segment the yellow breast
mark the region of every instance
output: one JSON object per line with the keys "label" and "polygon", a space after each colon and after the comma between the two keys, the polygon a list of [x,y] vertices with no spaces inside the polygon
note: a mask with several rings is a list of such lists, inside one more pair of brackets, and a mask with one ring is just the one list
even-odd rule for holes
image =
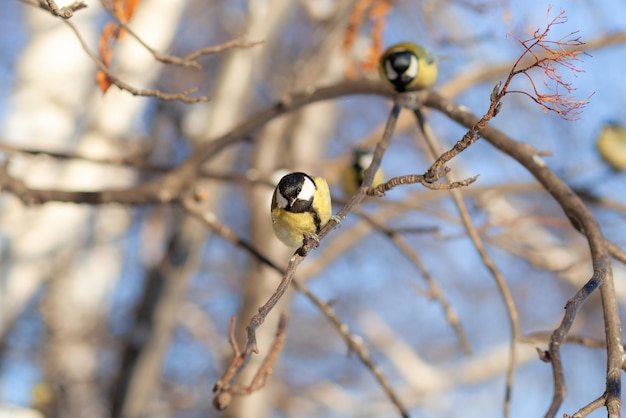
{"label": "yellow breast", "polygon": [[[332,209],[328,184],[322,177],[313,178],[317,188],[312,207],[313,212],[293,213],[278,207],[274,204],[272,205],[271,216],[273,229],[276,236],[286,245],[290,247],[298,247],[302,245],[304,234],[317,234],[322,227],[328,223],[332,214]],[[316,227],[314,212],[320,219],[320,228]]]}

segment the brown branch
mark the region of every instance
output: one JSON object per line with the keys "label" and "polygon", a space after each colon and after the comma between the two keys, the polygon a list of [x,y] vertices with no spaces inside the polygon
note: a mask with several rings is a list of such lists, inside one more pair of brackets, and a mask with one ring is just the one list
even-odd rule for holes
{"label": "brown branch", "polygon": [[[479,175],[459,181],[452,181],[444,183],[433,183],[426,180],[425,175],[406,175],[392,178],[386,182],[381,184],[374,188],[368,188],[366,192],[367,196],[374,196],[381,197],[385,195],[385,193],[400,185],[419,183],[432,190],[449,190],[468,186],[476,181]],[[442,170],[442,174],[448,172]]]}
{"label": "brown branch", "polygon": [[[586,417],[591,413],[596,410],[606,405],[607,398],[606,393],[601,396],[583,407],[571,416],[571,418],[582,418]],[[570,418],[570,416],[564,413],[564,418]]]}
{"label": "brown branch", "polygon": [[355,353],[359,359],[372,374],[385,393],[403,418],[409,418],[408,410],[383,373],[382,368],[378,366],[370,354],[368,349],[363,343],[362,338],[351,333],[349,326],[339,318],[332,308],[328,304],[323,302],[311,292],[304,284],[295,279],[292,283],[297,290],[305,295],[331,322],[335,327],[338,333],[343,337],[347,344],[350,352]]}
{"label": "brown branch", "polygon": [[344,82],[310,91],[300,92],[285,96],[274,105],[253,115],[236,128],[222,136],[199,147],[195,151],[187,160],[158,179],[126,188],[110,189],[94,191],[78,191],[32,188],[22,181],[9,175],[5,167],[0,167],[0,189],[10,192],[27,204],[40,204],[52,201],[95,204],[119,203],[124,204],[146,204],[169,203],[179,200],[190,188],[201,173],[201,169],[203,164],[219,154],[224,148],[249,139],[249,134],[275,118],[298,109],[310,103],[353,95],[371,95],[390,96],[391,92],[382,83],[367,81]]}
{"label": "brown branch", "polygon": [[[606,341],[594,338],[582,336],[574,335],[569,335],[565,338],[564,342],[578,344],[586,347],[593,348],[606,348],[607,346]],[[549,342],[552,332],[535,332],[522,337],[519,341],[525,343],[534,344],[538,342]],[[623,346],[626,350],[626,345],[623,344]]]}
{"label": "brown branch", "polygon": [[200,49],[189,54],[181,59],[185,62],[191,61],[195,62],[196,59],[203,56],[217,53],[221,52],[225,50],[236,48],[250,48],[264,43],[265,41],[245,41],[245,35],[242,36],[215,46],[207,47]]}
{"label": "brown branch", "polygon": [[12,154],[25,154],[35,156],[43,155],[60,160],[77,160],[106,165],[125,167],[153,172],[158,172],[162,173],[172,169],[172,167],[154,165],[146,161],[147,153],[144,151],[131,155],[112,156],[103,158],[89,156],[80,153],[68,152],[61,152],[49,150],[19,147],[6,143],[0,141],[0,150]]}
{"label": "brown branch", "polygon": [[617,260],[624,264],[626,264],[626,251],[625,251],[614,243],[608,240],[606,240],[606,244],[610,255],[614,257]]}
{"label": "brown branch", "polygon": [[[472,242],[485,266],[489,271],[495,280],[503,300],[507,309],[511,331],[511,341],[509,347],[510,356],[507,368],[506,385],[504,400],[504,417],[510,416],[510,404],[515,371],[516,360],[517,356],[516,343],[521,334],[519,315],[511,290],[506,281],[502,273],[486,250],[483,240],[472,220],[471,216],[463,198],[463,191],[457,188],[450,189],[450,191],[461,218],[463,224]],[[437,155],[440,155],[442,150],[435,136],[421,111],[417,108],[414,112],[419,129],[426,141],[431,158],[435,159]]]}
{"label": "brown branch", "polygon": [[[427,182],[433,182],[442,177],[445,164],[469,147],[480,138],[479,134],[500,111],[504,96],[511,93],[520,93],[529,97],[541,106],[544,111],[554,111],[565,119],[571,120],[570,114],[575,117],[588,102],[591,96],[583,100],[574,100],[571,95],[560,94],[559,89],[563,87],[569,94],[576,89],[571,83],[566,83],[556,69],[557,64],[575,73],[583,71],[576,68],[573,62],[580,60],[576,57],[583,52],[571,48],[585,44],[578,37],[574,38],[575,31],[556,41],[552,41],[547,38],[554,25],[562,24],[568,21],[563,10],[555,18],[549,21],[544,31],[537,30],[531,39],[517,41],[524,47],[524,51],[516,61],[504,82],[498,82],[494,87],[491,94],[489,108],[485,113],[452,148],[440,155],[425,174]],[[528,72],[536,67],[543,70],[546,77],[555,83],[555,93],[549,94],[540,93]],[[513,78],[521,74],[525,75],[530,81],[533,94],[524,91],[508,90]],[[520,66],[527,54],[535,58],[529,65]],[[545,51],[547,55],[540,57],[535,54],[535,47]]]}
{"label": "brown branch", "polygon": [[271,347],[270,351],[257,371],[250,384],[246,386],[239,384],[227,385],[223,385],[223,382],[231,382],[246,364],[249,359],[245,352],[240,350],[235,339],[235,317],[231,318],[229,337],[229,342],[233,352],[233,360],[222,377],[218,381],[214,387],[223,387],[214,398],[214,405],[217,410],[224,410],[229,406],[234,396],[239,396],[248,395],[263,388],[269,376],[273,371],[273,367],[284,344],[287,324],[287,314],[281,313],[274,342]]}
{"label": "brown branch", "polygon": [[456,334],[463,351],[468,355],[472,353],[470,344],[464,329],[458,315],[450,303],[446,298],[441,288],[436,280],[431,276],[418,254],[411,248],[409,244],[400,234],[398,230],[393,230],[381,224],[368,215],[357,209],[355,209],[356,214],[379,231],[390,239],[397,247],[416,267],[428,285],[429,289],[425,294],[430,298],[439,302],[443,309],[446,318],[448,322],[452,327]]}
{"label": "brown branch", "polygon": [[[465,68],[451,79],[441,84],[439,90],[444,96],[452,98],[458,95],[469,88],[475,86],[480,83],[504,77],[510,72],[512,64],[507,62],[503,64],[490,64],[484,68],[472,72]],[[602,34],[599,37],[589,40],[582,45],[566,47],[566,49],[580,52],[591,51],[625,43],[626,41],[626,32],[618,32],[614,33]],[[520,66],[528,66],[537,59],[527,55],[520,63]],[[539,58],[544,58],[548,54],[541,51],[535,55]]]}
{"label": "brown branch", "polygon": [[[111,83],[135,96],[140,96],[155,97],[163,100],[167,100],[171,101],[176,100],[186,103],[191,103],[204,102],[210,100],[205,96],[201,96],[195,97],[189,96],[200,89],[196,87],[192,88],[179,93],[167,93],[157,89],[138,89],[124,82],[114,75],[110,70],[96,55],[89,47],[78,30],[68,19],[63,20],[75,34],[83,50],[102,72],[110,79]],[[24,3],[33,6],[49,10],[33,0],[19,0]],[[79,4],[79,2],[73,4]]]}
{"label": "brown branch", "polygon": [[377,144],[374,150],[372,162],[366,171],[361,185],[357,191],[334,217],[322,229],[318,235],[320,240],[339,224],[351,212],[353,208],[361,202],[365,197],[372,184],[376,172],[379,168],[384,154],[389,146],[395,127],[401,107],[397,102],[394,102],[381,139]]}
{"label": "brown branch", "polygon": [[[316,296],[301,282],[295,279],[290,282],[295,289],[305,295],[331,322],[346,342],[350,351],[356,353],[360,360],[373,375],[384,391],[403,417],[409,416],[406,408],[379,367],[375,363],[368,350],[362,342],[362,338],[352,334],[348,325],[339,318],[331,307]],[[183,200],[183,205],[187,211],[203,222],[212,230],[223,238],[247,251],[259,261],[285,277],[286,271],[278,266],[261,253],[251,244],[239,237],[234,231],[218,221],[217,217],[210,212],[202,210],[192,197],[189,196]],[[216,405],[231,401],[227,399],[217,399],[221,392],[219,392],[214,400]],[[220,387],[225,387],[229,377],[222,376]]]}
{"label": "brown branch", "polygon": [[476,142],[481,137],[477,134],[486,127],[491,119],[497,115],[501,106],[500,102],[501,98],[498,91],[500,84],[498,83],[492,91],[490,105],[487,111],[476,123],[471,126],[466,134],[450,149],[442,153],[438,153],[439,156],[427,171],[424,176],[426,181],[431,183],[443,177],[448,171],[445,164]]}
{"label": "brown branch", "polygon": [[193,52],[183,57],[174,56],[157,51],[151,47],[134,31],[130,28],[129,24],[118,17],[111,3],[101,0],[100,2],[103,6],[115,20],[117,24],[127,32],[145,48],[156,60],[165,64],[169,64],[200,69],[203,67],[195,60],[202,56],[221,52],[229,49],[238,48],[250,48],[263,43],[263,41],[246,41],[244,35],[218,45],[203,48]]}
{"label": "brown branch", "polygon": [[50,188],[42,189],[31,187],[22,180],[11,176],[8,172],[8,161],[0,166],[0,189],[16,196],[26,205],[37,205],[52,201],[59,202],[95,204],[120,203],[134,204],[159,203],[169,203],[179,194],[181,188],[179,184],[171,182],[159,181],[128,188],[97,191],[62,190]]}
{"label": "brown branch", "polygon": [[[549,40],[548,36],[555,25],[567,23],[566,11],[562,10],[554,18],[548,21],[545,30],[537,29],[531,38],[524,40],[516,39],[525,50],[515,63],[505,82],[501,91],[491,99],[496,102],[509,93],[520,93],[529,97],[543,108],[544,112],[553,111],[566,120],[573,120],[588,103],[590,98],[593,94],[582,100],[574,100],[571,93],[576,90],[572,83],[566,83],[556,67],[567,69],[574,74],[584,72],[576,67],[575,63],[581,60],[577,56],[587,53],[578,48],[585,44],[577,36],[577,32],[571,32],[557,40]],[[541,69],[546,79],[543,83],[545,87],[550,87],[548,81],[554,82],[554,93],[541,94],[528,72],[535,68]],[[532,94],[524,91],[507,90],[511,80],[519,74],[523,74],[529,81],[532,89]],[[529,64],[521,64],[525,56],[531,56],[534,60]],[[547,13],[549,15],[552,10],[549,6]],[[562,88],[568,93],[559,93]],[[543,52],[542,56],[538,55],[539,51]]]}
{"label": "brown branch", "polygon": [[[566,306],[566,313],[561,324],[554,334],[549,348],[555,381],[555,392],[548,416],[553,416],[565,395],[565,390],[559,346],[569,331],[578,309],[595,288],[600,287],[607,337],[609,343],[607,369],[607,409],[617,415],[621,403],[619,391],[622,349],[619,318],[605,241],[592,214],[567,186],[543,163],[536,150],[530,145],[514,141],[494,128],[488,126],[481,131],[481,136],[497,148],[514,158],[531,172],[562,207],[573,226],[586,236],[592,257],[594,273],[589,282]],[[199,148],[195,154],[178,167],[158,180],[122,190],[107,190],[91,192],[76,192],[45,190],[34,190],[6,175],[6,170],[0,174],[0,186],[13,193],[18,188],[18,196],[24,200],[35,197],[34,201],[38,203],[52,200],[96,204],[115,202],[125,204],[163,203],[175,201],[193,184],[201,165],[219,153],[225,147],[247,138],[247,134],[275,117],[316,101],[357,94],[372,94],[388,96],[392,93],[380,83],[359,81],[341,83],[336,85],[286,96],[277,104],[253,116],[237,128],[225,135]],[[438,110],[467,128],[475,126],[480,120],[465,109],[431,91],[422,91],[420,95],[420,103]],[[374,171],[368,172],[370,183],[382,156],[384,149],[375,157]],[[336,221],[330,221],[323,231],[324,235],[334,227]],[[356,193],[360,201],[365,193],[364,189]],[[344,216],[350,211],[350,207],[340,212]],[[353,201],[352,206],[359,202]]]}
{"label": "brown branch", "polygon": [[134,96],[156,97],[162,100],[172,101],[176,100],[186,103],[191,103],[205,102],[210,99],[205,96],[192,97],[191,94],[197,92],[200,88],[194,87],[178,93],[167,93],[157,89],[138,89],[121,80],[97,57],[95,53],[91,51],[77,28],[70,22],[65,19],[65,22],[75,34],[83,50],[103,73],[109,78],[110,82],[119,88],[128,92]]}
{"label": "brown branch", "polygon": [[[554,392],[552,403],[546,415],[548,417],[554,417],[565,396],[565,384],[560,353],[560,347],[571,327],[579,308],[596,288],[600,287],[605,325],[606,338],[609,343],[607,350],[607,409],[617,417],[621,406],[620,393],[621,372],[623,354],[620,319],[605,239],[594,217],[577,195],[552,172],[537,154],[533,147],[528,144],[515,141],[493,127],[487,126],[481,132],[481,136],[498,149],[512,157],[525,167],[543,186],[560,205],[574,227],[586,237],[592,258],[593,274],[588,283],[567,302],[562,322],[553,334],[549,346],[549,357],[553,368]],[[431,92],[423,102],[427,106],[438,110],[467,128],[473,126],[480,120],[451,101]]]}
{"label": "brown branch", "polygon": [[70,5],[59,8],[54,0],[45,0],[45,4],[40,0],[40,6],[50,12],[54,15],[60,17],[64,19],[69,19],[73,16],[74,12],[87,7],[87,6],[82,0],[76,1]]}

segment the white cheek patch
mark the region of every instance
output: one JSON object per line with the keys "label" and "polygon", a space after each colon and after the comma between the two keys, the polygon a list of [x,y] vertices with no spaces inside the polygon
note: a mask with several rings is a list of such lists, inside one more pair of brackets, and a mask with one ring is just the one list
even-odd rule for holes
{"label": "white cheek patch", "polygon": [[358,162],[359,166],[364,170],[366,170],[371,164],[373,160],[373,154],[369,153],[360,156]]}
{"label": "white cheek patch", "polygon": [[316,187],[312,180],[310,178],[306,177],[305,177],[303,185],[301,190],[297,197],[298,200],[308,201],[312,199],[315,193]]}
{"label": "white cheek patch", "polygon": [[413,78],[417,76],[419,68],[418,69],[419,65],[417,57],[412,55],[410,59],[410,63],[409,67],[406,71],[405,73],[408,77]]}
{"label": "white cheek patch", "polygon": [[276,189],[275,194],[277,206],[282,209],[285,209],[288,205],[288,200],[280,193],[278,189]]}
{"label": "white cheek patch", "polygon": [[392,67],[392,66],[389,60],[386,60],[385,65],[385,71],[388,79],[391,80],[396,80],[398,77],[398,75]]}

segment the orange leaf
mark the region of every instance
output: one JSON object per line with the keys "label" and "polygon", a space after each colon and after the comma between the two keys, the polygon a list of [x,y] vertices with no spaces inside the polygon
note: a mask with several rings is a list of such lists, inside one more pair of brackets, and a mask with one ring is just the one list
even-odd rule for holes
{"label": "orange leaf", "polygon": [[99,54],[100,60],[104,63],[105,67],[109,65],[112,57],[112,47],[115,41],[119,35],[119,27],[116,23],[110,22],[105,25],[105,26],[100,37],[99,44]]}
{"label": "orange leaf", "polygon": [[[141,0],[112,0],[108,8],[113,10],[114,15],[120,22],[127,23],[129,22],[134,14],[136,9],[138,5]],[[118,38],[121,39],[125,36],[126,32],[122,27],[119,32]]]}
{"label": "orange leaf", "polygon": [[[99,42],[99,58],[105,67],[109,67],[112,58],[113,50],[112,48],[115,41],[118,38],[120,30],[119,26],[116,23],[110,22],[104,26]],[[105,93],[112,83],[110,79],[104,71],[100,70],[96,76],[96,80],[102,92]]]}
{"label": "orange leaf", "polygon": [[141,0],[115,0],[113,5],[114,7],[116,17],[122,22],[127,23],[132,17],[140,1]]}
{"label": "orange leaf", "polygon": [[348,51],[352,46],[356,37],[359,28],[366,10],[370,7],[373,0],[358,0],[353,9],[350,15],[348,25],[344,39],[343,46],[344,51]]}
{"label": "orange leaf", "polygon": [[96,81],[100,88],[103,94],[105,93],[112,84],[112,82],[108,75],[101,70],[99,70],[96,75]]}
{"label": "orange leaf", "polygon": [[361,69],[366,71],[376,68],[380,56],[382,52],[382,48],[383,44],[382,37],[385,26],[385,19],[391,9],[391,4],[392,0],[384,0],[382,1],[378,1],[371,9],[369,13],[369,17],[373,22],[371,33],[372,44],[366,54],[366,57],[364,61],[361,65]]}

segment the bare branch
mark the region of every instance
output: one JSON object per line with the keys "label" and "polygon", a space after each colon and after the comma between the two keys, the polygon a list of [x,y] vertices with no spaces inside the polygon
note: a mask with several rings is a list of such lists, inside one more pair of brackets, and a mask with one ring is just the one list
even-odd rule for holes
{"label": "bare branch", "polygon": [[[582,408],[572,415],[571,418],[582,418],[586,417],[591,413],[596,410],[606,405],[606,394],[604,394],[588,404]],[[564,414],[564,418],[569,418],[568,414]]]}
{"label": "bare branch", "polygon": [[[88,7],[82,0],[76,1],[70,5],[59,8],[54,0],[44,0],[47,7],[44,7],[48,10],[54,15],[60,17],[64,19],[70,19],[73,15],[75,11]],[[41,3],[41,0],[40,3],[43,7],[45,3]]]}
{"label": "bare branch", "polygon": [[[284,344],[287,322],[287,315],[283,312],[280,317],[274,342],[268,354],[249,385],[245,386],[238,384],[225,384],[225,382],[231,382],[246,364],[249,359],[245,352],[242,352],[237,345],[234,334],[235,326],[235,317],[231,318],[229,338],[229,342],[233,351],[233,360],[222,377],[216,383],[214,390],[219,392],[214,399],[214,406],[219,410],[223,410],[228,407],[234,396],[248,395],[263,388],[269,376],[273,371],[273,367]],[[222,389],[217,390],[218,387]]]}
{"label": "bare branch", "polygon": [[[524,52],[517,60],[507,78],[502,89],[498,96],[502,97],[508,93],[520,93],[529,97],[543,108],[544,112],[553,111],[566,120],[574,120],[581,111],[588,103],[590,98],[593,94],[582,100],[575,100],[571,94],[576,90],[572,83],[566,82],[558,71],[559,68],[564,68],[574,75],[583,71],[574,65],[580,61],[579,54],[589,55],[579,48],[584,44],[577,35],[577,31],[571,32],[557,40],[548,39],[549,34],[555,25],[560,25],[567,22],[565,11],[561,10],[557,16],[549,20],[544,30],[537,29],[531,38],[524,40],[516,39],[524,47]],[[520,74],[524,74],[531,84],[532,93],[521,91],[507,90],[512,78]],[[551,88],[550,84],[554,84],[554,92],[547,94],[541,93],[529,73],[533,68],[538,68],[544,71],[544,87]],[[525,56],[531,56],[534,60],[529,64],[521,64]],[[552,8],[548,8],[548,16]],[[539,55],[539,50],[544,53]],[[560,92],[563,88],[565,93]]]}
{"label": "bare branch", "polygon": [[241,36],[230,41],[225,42],[219,45],[208,47],[203,48],[193,52],[189,54],[182,58],[183,62],[195,62],[196,59],[203,56],[218,53],[229,49],[238,48],[251,48],[255,46],[260,45],[264,43],[264,41],[246,41],[245,34]]}
{"label": "bare branch", "polygon": [[[457,207],[463,224],[483,263],[493,277],[507,309],[511,329],[510,354],[507,369],[506,386],[503,409],[505,418],[510,416],[510,405],[517,355],[516,344],[521,335],[519,315],[511,290],[502,273],[486,249],[483,241],[473,221],[463,197],[463,191],[458,188],[452,188],[450,192]],[[420,109],[415,109],[414,113],[419,129],[427,144],[431,159],[435,159],[442,151],[438,141]]]}
{"label": "bare branch", "polygon": [[[554,111],[565,119],[572,120],[588,102],[591,96],[583,100],[574,100],[571,94],[576,88],[570,83],[566,83],[557,71],[557,64],[575,73],[583,71],[575,67],[574,62],[579,60],[578,55],[585,53],[572,47],[583,45],[579,37],[574,37],[575,31],[556,41],[547,39],[553,26],[568,21],[563,10],[555,18],[549,21],[544,31],[537,30],[531,39],[520,41],[525,50],[514,64],[504,83],[496,83],[490,97],[490,105],[487,111],[451,149],[440,155],[425,174],[426,181],[433,182],[443,175],[442,171],[446,163],[473,144],[480,138],[479,134],[498,113],[502,107],[502,100],[507,93],[520,93],[528,96],[541,106],[544,111]],[[539,68],[543,69],[545,76],[555,84],[555,93],[549,94],[540,93],[528,73],[532,68]],[[509,86],[514,77],[520,74],[524,75],[531,81],[532,93],[509,90]],[[520,68],[520,64],[527,55],[534,57],[535,61],[530,64]],[[547,53],[541,57],[537,56],[533,48],[539,48]],[[565,89],[568,94],[562,94],[559,89]]]}
{"label": "bare branch", "polygon": [[151,53],[156,60],[165,64],[170,64],[199,69],[203,67],[197,62],[197,58],[206,55],[218,53],[229,49],[238,48],[251,48],[264,42],[262,41],[246,41],[245,34],[230,41],[217,45],[200,49],[189,54],[184,57],[180,57],[167,54],[157,51],[151,47],[130,27],[128,23],[118,17],[112,4],[106,1],[100,0],[103,6],[115,20],[118,25],[122,28],[141,44],[147,51]]}
{"label": "bare branch", "polygon": [[209,98],[205,96],[194,97],[190,95],[200,90],[197,86],[178,93],[169,93],[163,92],[157,89],[139,89],[128,84],[119,79],[96,55],[93,51],[91,51],[77,28],[69,20],[63,20],[75,34],[82,48],[85,52],[102,72],[107,76],[112,83],[122,90],[127,91],[134,96],[156,97],[162,100],[175,100],[187,103],[207,102]]}
{"label": "bare branch", "polygon": [[[607,409],[617,417],[621,406],[620,387],[623,350],[619,312],[613,282],[612,272],[605,239],[594,217],[578,196],[543,163],[532,146],[514,141],[494,128],[487,126],[481,132],[482,137],[493,145],[519,162],[538,180],[560,205],[574,227],[586,237],[592,258],[593,274],[587,283],[566,305],[563,320],[552,336],[549,346],[549,358],[553,367],[554,387],[553,400],[546,417],[554,417],[565,396],[565,384],[560,353],[560,346],[569,332],[579,308],[596,288],[600,287],[605,325],[606,339],[609,343],[607,349]],[[424,102],[425,105],[439,110],[464,126],[475,126],[479,120],[464,109],[454,105],[448,100],[432,92]]]}
{"label": "bare branch", "polygon": [[[367,348],[362,342],[362,338],[352,334],[348,325],[339,318],[331,307],[316,296],[300,281],[292,280],[291,284],[300,292],[306,296],[331,322],[346,342],[350,351],[356,353],[360,360],[374,376],[387,395],[403,417],[409,416],[406,408],[382,372],[381,368],[376,365]],[[190,195],[182,201],[185,209],[204,223],[223,238],[240,247],[252,255],[258,260],[284,276],[288,273],[263,255],[251,244],[241,238],[232,230],[217,220],[214,214],[202,210]],[[218,391],[214,400],[214,405],[226,405],[230,403],[232,396],[222,391]],[[234,376],[224,374],[216,386],[224,389]],[[233,353],[240,353],[235,355],[241,358],[242,354],[234,341],[234,336],[229,339]],[[246,365],[242,363],[235,366],[229,366],[229,370],[239,371]],[[234,331],[234,317],[231,321],[231,336]]]}
{"label": "bare branch", "polygon": [[381,184],[374,188],[369,188],[367,191],[367,195],[381,197],[385,195],[385,193],[400,185],[419,183],[432,190],[448,190],[457,188],[466,187],[473,183],[478,179],[479,175],[459,181],[452,181],[444,183],[433,183],[426,180],[425,175],[406,175],[392,178],[386,182]]}
{"label": "bare branch", "polygon": [[354,210],[359,216],[393,241],[397,247],[417,268],[429,287],[428,291],[424,292],[428,297],[439,302],[443,309],[447,320],[454,330],[461,346],[466,354],[471,354],[472,350],[467,336],[457,313],[445,296],[442,289],[437,282],[428,271],[417,252],[413,250],[405,239],[400,234],[399,230],[393,230],[381,224],[368,215],[357,209]]}

